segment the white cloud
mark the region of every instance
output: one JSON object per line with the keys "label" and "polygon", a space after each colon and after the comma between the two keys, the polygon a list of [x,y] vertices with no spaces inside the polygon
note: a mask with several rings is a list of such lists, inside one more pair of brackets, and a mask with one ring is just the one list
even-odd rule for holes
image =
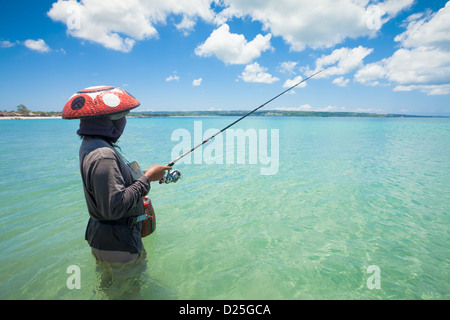
{"label": "white cloud", "polygon": [[[450,2],[447,2],[446,6],[433,15],[422,17],[419,15],[414,15],[408,19],[409,23],[405,32],[395,37],[395,41],[400,42],[404,48],[416,48],[421,46],[434,47],[442,47],[446,46],[448,48],[450,44]],[[414,19],[415,16],[418,19]]]}
{"label": "white cloud", "polygon": [[287,111],[307,111],[326,112],[343,112],[347,110],[345,107],[330,106],[322,107],[313,107],[309,104],[304,104],[297,107],[283,107],[274,109],[274,110]]}
{"label": "white cloud", "polygon": [[8,40],[1,40],[0,43],[0,48],[7,48],[15,46],[15,43],[13,43]]}
{"label": "white cloud", "polygon": [[409,91],[418,90],[422,92],[427,93],[427,95],[445,95],[450,94],[450,84],[444,84],[442,85],[409,85],[405,86],[403,85],[399,85],[394,88],[394,91]]}
{"label": "white cloud", "polygon": [[385,67],[387,71],[387,76],[390,81],[400,84],[439,84],[450,83],[450,52],[441,49],[425,47],[418,47],[420,48],[408,49],[398,49],[391,58],[385,60]]}
{"label": "white cloud", "polygon": [[182,31],[185,36],[189,35],[190,32],[193,31],[194,27],[196,22],[195,19],[189,18],[191,17],[184,16],[181,22],[177,24],[175,24],[175,26],[178,30]]}
{"label": "white cloud", "polygon": [[439,95],[450,94],[450,52],[439,49],[424,47],[418,47],[420,48],[408,49],[403,48],[398,50],[390,57],[375,63],[370,64],[359,70],[355,75],[355,80],[360,83],[367,85],[380,85],[382,80],[386,80],[395,85],[394,91],[408,91],[417,90],[432,95]]}
{"label": "white cloud", "polygon": [[[68,26],[67,33],[75,37],[98,43],[107,48],[125,52],[129,52],[132,48],[137,40],[142,40],[157,35],[156,29],[152,25],[149,17],[147,11],[140,1],[133,0],[129,1],[106,1],[84,0],[83,2],[58,0],[47,13],[52,20],[63,22]],[[154,17],[155,22],[159,20]]]}
{"label": "white cloud", "polygon": [[[300,76],[298,76],[293,79],[290,79],[286,80],[284,84],[283,83],[283,88],[288,88],[292,87],[296,84],[302,81],[303,78]],[[297,88],[301,88],[305,87],[307,83],[306,84],[306,81],[297,86]]]}
{"label": "white cloud", "polygon": [[166,82],[175,81],[179,81],[180,79],[180,78],[176,73],[175,71],[174,74],[171,75],[165,79]]}
{"label": "white cloud", "polygon": [[331,82],[334,84],[341,87],[346,87],[349,82],[349,79],[343,79],[345,78],[341,76],[341,77],[336,78]]}
{"label": "white cloud", "polygon": [[28,49],[36,51],[43,53],[49,52],[50,50],[49,46],[46,44],[44,40],[40,39],[36,40],[29,39],[25,41],[24,40],[24,44]]}
{"label": "white cloud", "polygon": [[379,80],[386,80],[395,85],[394,91],[407,91],[418,90],[429,95],[441,95],[450,94],[450,1],[444,7],[434,14],[423,15],[415,14],[406,19],[407,23],[406,31],[395,38],[396,41],[400,43],[402,47],[395,52],[392,56],[366,66],[360,70],[355,75],[355,80],[363,84],[374,85],[380,84]]}
{"label": "white cloud", "polygon": [[192,32],[199,18],[208,23],[215,23],[219,26],[234,18],[250,18],[261,23],[265,32],[281,37],[289,44],[291,50],[300,51],[307,47],[316,48],[329,48],[338,44],[349,38],[354,39],[367,36],[375,36],[381,26],[404,9],[410,7],[414,0],[387,0],[377,2],[375,6],[378,10],[380,16],[376,18],[380,25],[375,28],[368,27],[368,21],[374,18],[370,8],[374,7],[369,0],[317,0],[313,1],[281,0],[250,1],[246,0],[167,0],[163,1],[153,0],[84,0],[79,2],[75,0],[56,0],[47,14],[52,19],[66,24],[68,35],[98,43],[109,49],[130,52],[137,41],[158,37],[156,26],[171,22],[179,30],[185,34]]}
{"label": "white cloud", "polygon": [[356,81],[362,84],[374,86],[381,84],[378,80],[384,77],[386,74],[385,68],[379,63],[372,63],[367,65],[360,69],[356,72],[354,77]]}
{"label": "white cloud", "polygon": [[290,111],[312,111],[312,106],[308,104],[303,104],[303,105],[296,107],[285,107],[275,108],[275,110]]}
{"label": "white cloud", "polygon": [[374,50],[361,46],[354,48],[345,48],[336,49],[329,55],[324,55],[316,60],[316,69],[312,71],[307,70],[307,74],[312,74],[326,67],[330,67],[328,69],[317,75],[317,78],[321,78],[330,76],[335,75],[343,75],[353,71],[358,68],[363,67],[363,59]]}
{"label": "white cloud", "polygon": [[[414,0],[391,0],[381,1],[376,4],[380,17],[374,17],[368,0],[317,0],[313,1],[281,0],[250,1],[245,0],[222,0],[226,9],[217,15],[216,20],[219,24],[235,17],[241,18],[249,15],[252,20],[261,22],[265,30],[271,32],[273,36],[281,36],[290,46],[291,50],[300,51],[308,47],[315,49],[332,47],[349,38],[353,39],[366,36],[374,37],[381,26],[401,11],[411,6]],[[375,18],[377,22],[377,28],[369,28],[369,20]]]}
{"label": "white cloud", "polygon": [[358,108],[354,110],[354,112],[365,113],[382,113],[383,111],[382,109],[374,108]]}
{"label": "white cloud", "polygon": [[214,55],[220,60],[228,64],[245,64],[249,63],[254,59],[260,57],[261,53],[271,48],[270,42],[271,36],[270,34],[263,36],[259,33],[252,41],[248,42],[242,34],[238,34],[230,33],[228,24],[224,24],[217,29],[214,30],[207,40],[195,49],[195,54],[199,56],[206,57]]}
{"label": "white cloud", "polygon": [[297,62],[290,61],[287,61],[280,63],[279,70],[279,72],[286,74],[293,74],[295,73],[294,68],[296,67],[297,63]]}
{"label": "white cloud", "polygon": [[192,83],[193,86],[200,86],[202,82],[202,78],[198,78],[200,79],[194,79]]}
{"label": "white cloud", "polygon": [[400,12],[405,9],[410,7],[414,2],[414,0],[387,0],[383,2],[380,2],[376,4],[386,16],[385,19],[387,19],[390,17],[394,17]]}
{"label": "white cloud", "polygon": [[344,107],[340,107],[340,108],[336,106],[326,106],[328,107],[320,108],[316,109],[315,111],[329,112],[338,111],[344,111],[347,109]]}
{"label": "white cloud", "polygon": [[279,78],[275,77],[274,77],[270,74],[266,72],[267,68],[261,66],[256,62],[253,63],[248,65],[247,65],[244,70],[239,77],[240,78],[245,82],[267,83],[269,84],[275,82],[279,80]]}
{"label": "white cloud", "polygon": [[213,20],[214,14],[210,8],[211,0],[192,0],[188,1],[180,0],[151,1],[139,0],[129,0],[125,1],[115,0],[84,0],[80,2],[73,0],[57,0],[47,14],[52,20],[64,23],[67,27],[67,33],[75,37],[101,44],[107,48],[124,52],[129,52],[137,41],[157,37],[158,33],[154,26],[159,23],[164,25],[169,15],[179,15],[183,18],[176,26],[180,31],[192,30],[194,24],[197,17],[209,22]]}

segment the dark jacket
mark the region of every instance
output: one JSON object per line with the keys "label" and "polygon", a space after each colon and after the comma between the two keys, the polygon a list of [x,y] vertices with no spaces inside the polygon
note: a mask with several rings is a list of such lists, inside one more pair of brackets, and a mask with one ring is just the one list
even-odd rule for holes
{"label": "dark jacket", "polygon": [[79,154],[80,162],[80,168],[88,211],[90,216],[86,231],[85,238],[93,248],[111,251],[123,251],[133,253],[140,253],[143,247],[141,237],[141,222],[129,226],[126,219],[144,214],[144,209],[142,197],[148,194],[151,184],[145,175],[133,182],[130,170],[118,152],[106,141],[101,138],[85,136],[81,145]]}

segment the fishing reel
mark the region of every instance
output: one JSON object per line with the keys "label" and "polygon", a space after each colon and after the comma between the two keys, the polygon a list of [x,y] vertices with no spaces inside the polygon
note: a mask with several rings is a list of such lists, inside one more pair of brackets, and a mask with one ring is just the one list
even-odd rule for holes
{"label": "fishing reel", "polygon": [[182,178],[181,172],[179,170],[175,169],[173,170],[167,171],[167,172],[163,178],[159,181],[159,184],[163,184],[163,183],[167,184],[171,183],[175,183],[180,179]]}
{"label": "fishing reel", "polygon": [[[163,184],[176,183],[182,176],[179,170],[174,169],[174,170],[167,171],[167,172],[163,178],[159,181],[159,184]],[[131,169],[131,174],[134,180],[136,180],[143,176],[144,174],[140,167],[137,163],[136,161],[131,162],[131,163],[127,162],[128,167]]]}

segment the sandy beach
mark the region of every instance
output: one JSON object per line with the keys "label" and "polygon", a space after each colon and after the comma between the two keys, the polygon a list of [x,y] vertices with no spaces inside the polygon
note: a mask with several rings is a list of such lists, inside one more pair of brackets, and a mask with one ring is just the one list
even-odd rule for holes
{"label": "sandy beach", "polygon": [[11,117],[0,117],[0,120],[16,120],[33,119],[59,119],[63,118],[61,116],[51,117],[39,117],[41,116],[34,117],[15,116]]}

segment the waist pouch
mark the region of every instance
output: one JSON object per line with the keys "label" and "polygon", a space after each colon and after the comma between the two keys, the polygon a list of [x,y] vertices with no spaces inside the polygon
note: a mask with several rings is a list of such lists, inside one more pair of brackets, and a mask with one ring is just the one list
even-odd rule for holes
{"label": "waist pouch", "polygon": [[147,217],[142,223],[141,237],[145,237],[149,235],[155,231],[156,227],[156,219],[154,211],[151,205],[151,200],[146,197],[144,197],[144,202],[145,214]]}

